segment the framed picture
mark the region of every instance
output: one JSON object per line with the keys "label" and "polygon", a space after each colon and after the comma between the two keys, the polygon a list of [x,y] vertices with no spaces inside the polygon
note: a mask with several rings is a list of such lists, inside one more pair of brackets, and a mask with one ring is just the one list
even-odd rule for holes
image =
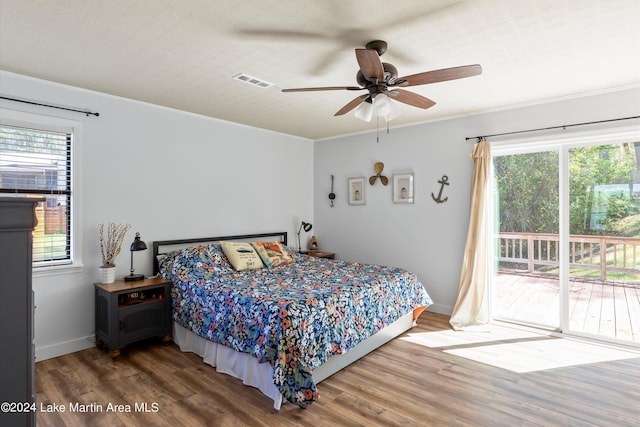
{"label": "framed picture", "polygon": [[365,177],[359,177],[357,178],[348,178],[349,205],[365,205]]}
{"label": "framed picture", "polygon": [[414,203],[414,181],[413,174],[399,174],[393,176],[393,203]]}

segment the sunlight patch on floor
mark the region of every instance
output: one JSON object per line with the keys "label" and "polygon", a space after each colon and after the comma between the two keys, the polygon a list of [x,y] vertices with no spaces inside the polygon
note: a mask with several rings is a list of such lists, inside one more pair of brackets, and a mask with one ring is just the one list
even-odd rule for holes
{"label": "sunlight patch on floor", "polygon": [[441,348],[443,352],[514,372],[521,373],[625,359],[640,358],[640,351],[571,338],[554,336],[544,331],[497,322],[475,327],[462,331],[447,329],[429,332],[410,332],[397,339],[431,348]]}
{"label": "sunlight patch on floor", "polygon": [[409,333],[399,339],[432,348],[447,347],[493,342],[507,340],[532,338],[543,337],[547,335],[539,332],[533,332],[491,324],[471,328],[465,331],[445,330],[430,332]]}
{"label": "sunlight patch on floor", "polygon": [[640,352],[610,347],[603,345],[564,338],[552,338],[547,339],[497,344],[443,350],[447,353],[515,372],[522,373],[602,362],[627,359],[640,357]]}

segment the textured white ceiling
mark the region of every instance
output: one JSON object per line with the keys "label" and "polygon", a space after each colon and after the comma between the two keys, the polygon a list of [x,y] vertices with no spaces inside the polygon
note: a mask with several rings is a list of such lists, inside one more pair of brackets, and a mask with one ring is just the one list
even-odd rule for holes
{"label": "textured white ceiling", "polygon": [[[423,110],[401,104],[402,115],[391,122],[391,127],[630,86],[640,85],[640,0],[436,0],[312,0],[0,0],[0,69],[311,139],[319,139],[376,129],[376,122],[364,123],[350,113],[339,118],[332,115],[361,92],[345,91],[282,93],[280,88],[356,85],[355,77],[358,67],[353,50],[379,38],[390,45],[382,60],[395,64],[401,76],[430,70],[477,63],[483,66],[482,76],[409,88],[437,102],[431,109]],[[241,72],[275,84],[264,90],[231,78]]]}

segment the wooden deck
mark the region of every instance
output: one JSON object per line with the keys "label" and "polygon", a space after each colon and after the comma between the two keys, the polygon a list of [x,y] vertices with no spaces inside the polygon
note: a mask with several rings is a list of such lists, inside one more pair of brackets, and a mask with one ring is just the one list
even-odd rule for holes
{"label": "wooden deck", "polygon": [[[621,283],[574,279],[570,282],[569,299],[570,326],[572,331],[598,335],[608,338],[640,344],[640,283]],[[552,276],[533,273],[508,271],[498,273],[494,295],[494,318],[523,320],[532,324],[559,327],[559,280]]]}

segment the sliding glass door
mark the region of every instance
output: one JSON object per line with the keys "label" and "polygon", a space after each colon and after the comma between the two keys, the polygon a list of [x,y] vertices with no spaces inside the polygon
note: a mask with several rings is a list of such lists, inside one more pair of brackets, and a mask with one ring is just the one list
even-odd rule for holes
{"label": "sliding glass door", "polygon": [[492,313],[495,318],[558,330],[560,325],[559,251],[559,154],[557,150],[535,152],[498,155],[493,157],[494,181],[494,224],[495,248],[494,303]]}
{"label": "sliding glass door", "polygon": [[640,343],[640,141],[640,135],[632,133],[624,135],[572,138],[521,144],[506,144],[493,149],[493,216],[493,271],[491,277],[491,312],[493,318],[608,340]]}
{"label": "sliding glass door", "polygon": [[640,143],[631,141],[625,143],[569,148],[569,220],[570,234],[568,242],[569,258],[568,328],[572,331],[620,340],[640,342],[640,184],[637,151],[640,147]]}

